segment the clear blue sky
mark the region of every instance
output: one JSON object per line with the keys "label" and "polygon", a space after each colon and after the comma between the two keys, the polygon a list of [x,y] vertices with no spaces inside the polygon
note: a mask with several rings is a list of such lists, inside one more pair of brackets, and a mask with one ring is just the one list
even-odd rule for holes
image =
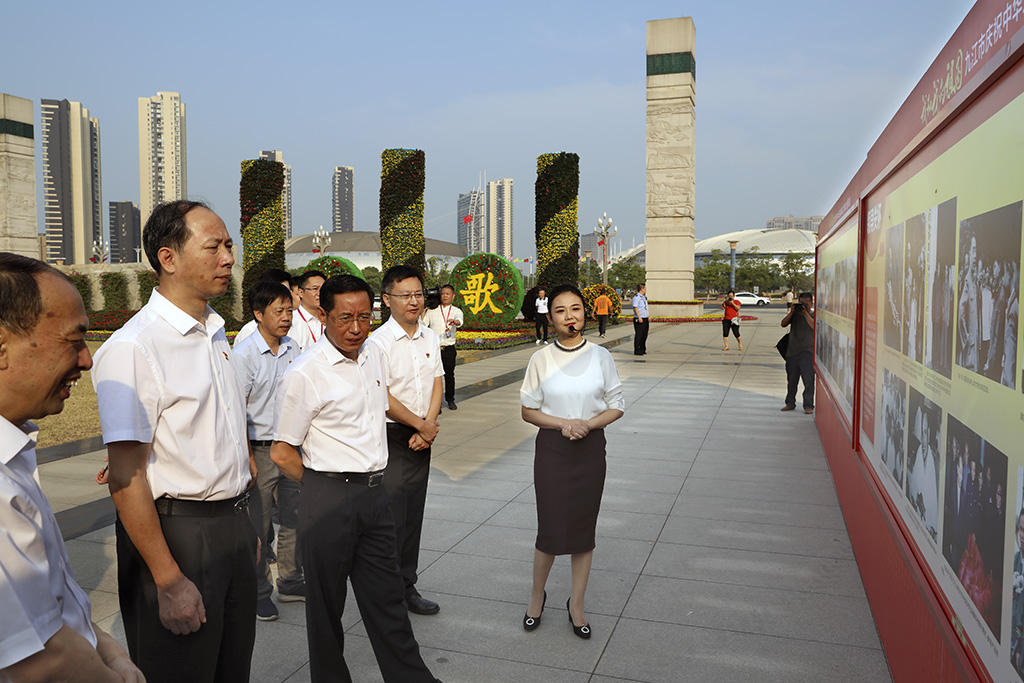
{"label": "clear blue sky", "polygon": [[626,246],[643,240],[645,219],[645,21],[691,15],[697,28],[696,173],[696,237],[762,226],[771,216],[825,214],[860,165],[868,149],[973,4],[967,0],[826,2],[665,1],[381,2],[60,2],[10,2],[4,9],[0,91],[32,99],[36,110],[39,213],[42,226],[42,175],[38,120],[40,98],[80,100],[101,124],[104,218],[108,201],[139,201],[137,97],[178,90],[187,106],[188,194],[211,202],[237,237],[239,162],[267,149],[281,149],[293,170],[294,232],[302,235],[331,222],[331,176],[335,165],[355,167],[355,229],[377,230],[380,154],[387,147],[421,148],[426,152],[426,235],[455,242],[457,195],[475,187],[483,170],[489,179],[514,178],[515,257],[533,256],[535,158],[544,152],[573,151],[581,157],[580,227],[587,232],[604,211],[614,219]]}

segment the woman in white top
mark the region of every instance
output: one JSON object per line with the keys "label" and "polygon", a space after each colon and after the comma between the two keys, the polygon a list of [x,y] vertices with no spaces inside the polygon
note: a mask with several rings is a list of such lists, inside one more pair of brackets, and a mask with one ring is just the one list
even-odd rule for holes
{"label": "woman in white top", "polygon": [[[548,299],[544,289],[539,289],[535,305],[536,309],[535,316],[535,328],[537,339],[536,344],[540,344],[541,342],[548,343]],[[543,327],[543,337],[540,333]]]}
{"label": "woman in white top", "polygon": [[554,345],[540,349],[531,358],[521,390],[522,415],[524,420],[540,428],[536,441],[534,471],[538,521],[531,600],[523,622],[525,630],[531,631],[538,627],[546,598],[545,584],[556,555],[571,554],[572,595],[566,604],[574,633],[581,638],[590,638],[590,626],[584,612],[584,600],[595,544],[595,530],[606,470],[604,427],[622,416],[624,409],[622,387],[611,354],[602,347],[588,343],[582,336],[585,314],[583,295],[574,285],[560,285],[552,291],[549,319],[557,336]]}

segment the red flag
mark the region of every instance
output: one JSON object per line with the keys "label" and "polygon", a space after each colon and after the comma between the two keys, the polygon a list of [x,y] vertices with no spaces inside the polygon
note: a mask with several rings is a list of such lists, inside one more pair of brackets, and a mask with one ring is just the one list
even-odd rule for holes
{"label": "red flag", "polygon": [[604,240],[601,240],[597,243],[599,247],[604,245]]}
{"label": "red flag", "polygon": [[472,222],[473,218],[473,214],[469,214],[463,218],[463,222],[464,224],[468,224]]}
{"label": "red flag", "polygon": [[312,249],[312,253],[320,253],[320,249],[315,247]]}

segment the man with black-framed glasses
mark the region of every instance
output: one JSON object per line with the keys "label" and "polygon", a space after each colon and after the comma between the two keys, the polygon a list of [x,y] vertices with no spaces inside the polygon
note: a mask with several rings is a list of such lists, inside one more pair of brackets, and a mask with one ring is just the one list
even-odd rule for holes
{"label": "man with black-framed glasses", "polygon": [[368,338],[382,350],[387,368],[390,403],[387,428],[389,459],[383,482],[391,498],[391,508],[396,528],[396,554],[405,585],[406,602],[410,612],[423,615],[437,614],[440,608],[437,603],[422,597],[415,587],[430,460],[430,447],[437,433],[443,390],[440,344],[437,334],[419,320],[425,305],[423,280],[420,272],[410,266],[399,265],[388,268],[382,279],[383,301],[391,310],[391,318]]}

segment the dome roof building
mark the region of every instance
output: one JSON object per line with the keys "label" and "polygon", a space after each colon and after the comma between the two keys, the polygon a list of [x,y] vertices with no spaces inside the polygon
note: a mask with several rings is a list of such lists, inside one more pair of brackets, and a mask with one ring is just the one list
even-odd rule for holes
{"label": "dome roof building", "polygon": [[[353,262],[360,269],[371,266],[381,269],[381,247],[379,231],[366,231],[338,232],[329,233],[331,241],[324,250],[324,254],[314,253],[314,238],[312,234],[301,235],[285,240],[285,252],[286,268],[302,268],[312,260],[324,255],[339,256]],[[427,259],[436,256],[442,258],[447,266],[451,268],[468,255],[463,247],[458,244],[432,238],[425,237],[425,254]]]}

